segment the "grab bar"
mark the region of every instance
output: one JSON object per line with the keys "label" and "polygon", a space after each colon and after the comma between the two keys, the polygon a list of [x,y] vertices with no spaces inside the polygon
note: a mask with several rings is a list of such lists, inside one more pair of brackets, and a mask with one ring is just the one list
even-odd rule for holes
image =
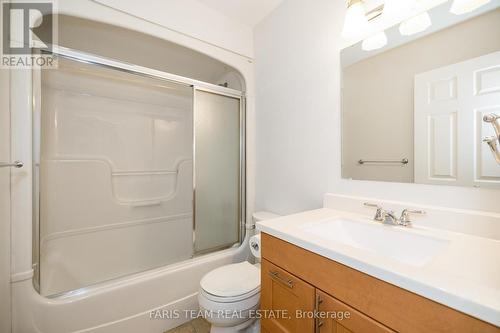
{"label": "grab bar", "polygon": [[409,163],[409,159],[405,158],[401,160],[366,160],[360,159],[358,162],[358,164],[362,165],[367,164],[393,164],[393,163],[406,165]]}

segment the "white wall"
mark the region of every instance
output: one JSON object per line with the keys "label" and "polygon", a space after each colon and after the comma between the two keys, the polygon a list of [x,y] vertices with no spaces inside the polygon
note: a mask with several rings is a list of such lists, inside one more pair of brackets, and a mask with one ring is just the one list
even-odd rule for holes
{"label": "white wall", "polygon": [[[0,168],[0,333],[7,333],[11,331],[11,311],[10,268],[10,237],[10,168]],[[5,69],[0,69],[0,162],[10,161],[10,125],[9,102],[9,71]],[[2,9],[0,5],[0,17],[2,17]]]}
{"label": "white wall", "polygon": [[[116,60],[166,72],[214,84],[225,83],[224,78],[233,74],[234,78],[228,82],[231,89],[243,90],[243,83],[238,71],[223,62],[191,49],[159,38],[135,31],[96,21],[67,15],[57,15],[58,31],[58,45]],[[34,31],[38,35],[51,33],[48,31],[44,31],[42,26]]]}
{"label": "white wall", "polygon": [[340,168],[341,162],[340,129],[340,72],[339,49],[341,42],[340,34],[345,11],[345,0],[286,0],[255,28],[256,94],[256,124],[257,128],[256,155],[257,164],[256,173],[256,209],[273,211],[283,214],[321,207],[323,193],[330,192],[403,201],[500,212],[500,191],[482,189],[394,183],[384,183],[342,180]]}
{"label": "white wall", "polygon": [[[10,190],[10,168],[1,168],[0,171],[0,333],[5,333],[10,332],[10,322],[11,318],[10,305],[11,296],[10,287]],[[0,162],[10,161],[10,126],[9,103],[9,71],[5,69],[0,69]],[[0,16],[3,10],[0,7]]]}
{"label": "white wall", "polygon": [[252,29],[248,26],[241,23],[211,8],[196,0],[172,0],[164,1],[152,0],[148,1],[126,0],[92,0],[94,1],[119,10],[145,19],[163,27],[190,37],[207,42],[213,45],[250,58],[253,57],[253,48]]}
{"label": "white wall", "polygon": [[341,29],[341,21],[334,15],[345,1],[319,0],[312,1],[302,0],[286,0],[255,28],[256,82],[256,115],[257,183],[258,193],[256,203],[258,209],[264,209],[284,214],[321,206],[321,194],[332,190],[338,177],[339,143],[338,129],[339,119],[339,56],[335,41],[335,37]]}

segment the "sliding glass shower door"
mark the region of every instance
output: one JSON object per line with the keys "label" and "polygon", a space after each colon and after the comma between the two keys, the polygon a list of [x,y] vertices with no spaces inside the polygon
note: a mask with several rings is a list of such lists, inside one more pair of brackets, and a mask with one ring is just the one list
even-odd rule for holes
{"label": "sliding glass shower door", "polygon": [[74,290],[112,279],[186,260],[197,254],[234,245],[240,239],[242,153],[240,99],[197,90],[194,104],[195,89],[188,85],[90,63],[59,57],[59,69],[43,70],[34,84],[36,101],[34,130],[35,188],[35,206],[39,240],[38,267],[39,287],[41,295],[52,295]]}
{"label": "sliding glass shower door", "polygon": [[234,244],[238,241],[240,226],[233,221],[240,219],[240,190],[242,178],[241,170],[242,152],[240,148],[241,136],[240,100],[214,93],[196,90],[195,95],[195,166],[195,252],[205,252]]}

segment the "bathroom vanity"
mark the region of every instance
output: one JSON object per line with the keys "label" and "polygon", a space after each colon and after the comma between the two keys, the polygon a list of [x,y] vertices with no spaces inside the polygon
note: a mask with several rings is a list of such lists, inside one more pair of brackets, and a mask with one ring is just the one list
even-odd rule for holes
{"label": "bathroom vanity", "polygon": [[383,225],[361,215],[325,208],[260,223],[256,227],[262,231],[261,307],[268,316],[262,320],[262,332],[276,333],[281,332],[456,332],[499,332],[500,312],[500,267],[493,253],[500,251],[500,241],[442,230],[415,226],[411,228]]}

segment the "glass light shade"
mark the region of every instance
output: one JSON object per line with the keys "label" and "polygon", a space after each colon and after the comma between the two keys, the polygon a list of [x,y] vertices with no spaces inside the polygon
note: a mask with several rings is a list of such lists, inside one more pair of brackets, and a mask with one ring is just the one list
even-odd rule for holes
{"label": "glass light shade", "polygon": [[385,0],[382,16],[386,21],[390,21],[395,20],[399,21],[403,18],[406,18],[409,14],[416,6],[416,0]]}
{"label": "glass light shade", "polygon": [[368,31],[368,22],[362,2],[359,1],[354,3],[349,6],[347,10],[343,29],[342,36],[347,39],[360,37]]}
{"label": "glass light shade", "polygon": [[431,26],[432,22],[428,12],[423,12],[423,13],[408,19],[402,22],[399,27],[399,31],[403,36],[407,36],[419,33],[425,30]]}
{"label": "glass light shade", "polygon": [[454,0],[452,5],[450,9],[450,12],[454,14],[459,15],[471,12],[486,4],[490,2],[492,0]]}
{"label": "glass light shade", "polygon": [[382,31],[362,41],[362,49],[365,51],[370,51],[374,50],[379,49],[387,45],[388,39],[386,34]]}

